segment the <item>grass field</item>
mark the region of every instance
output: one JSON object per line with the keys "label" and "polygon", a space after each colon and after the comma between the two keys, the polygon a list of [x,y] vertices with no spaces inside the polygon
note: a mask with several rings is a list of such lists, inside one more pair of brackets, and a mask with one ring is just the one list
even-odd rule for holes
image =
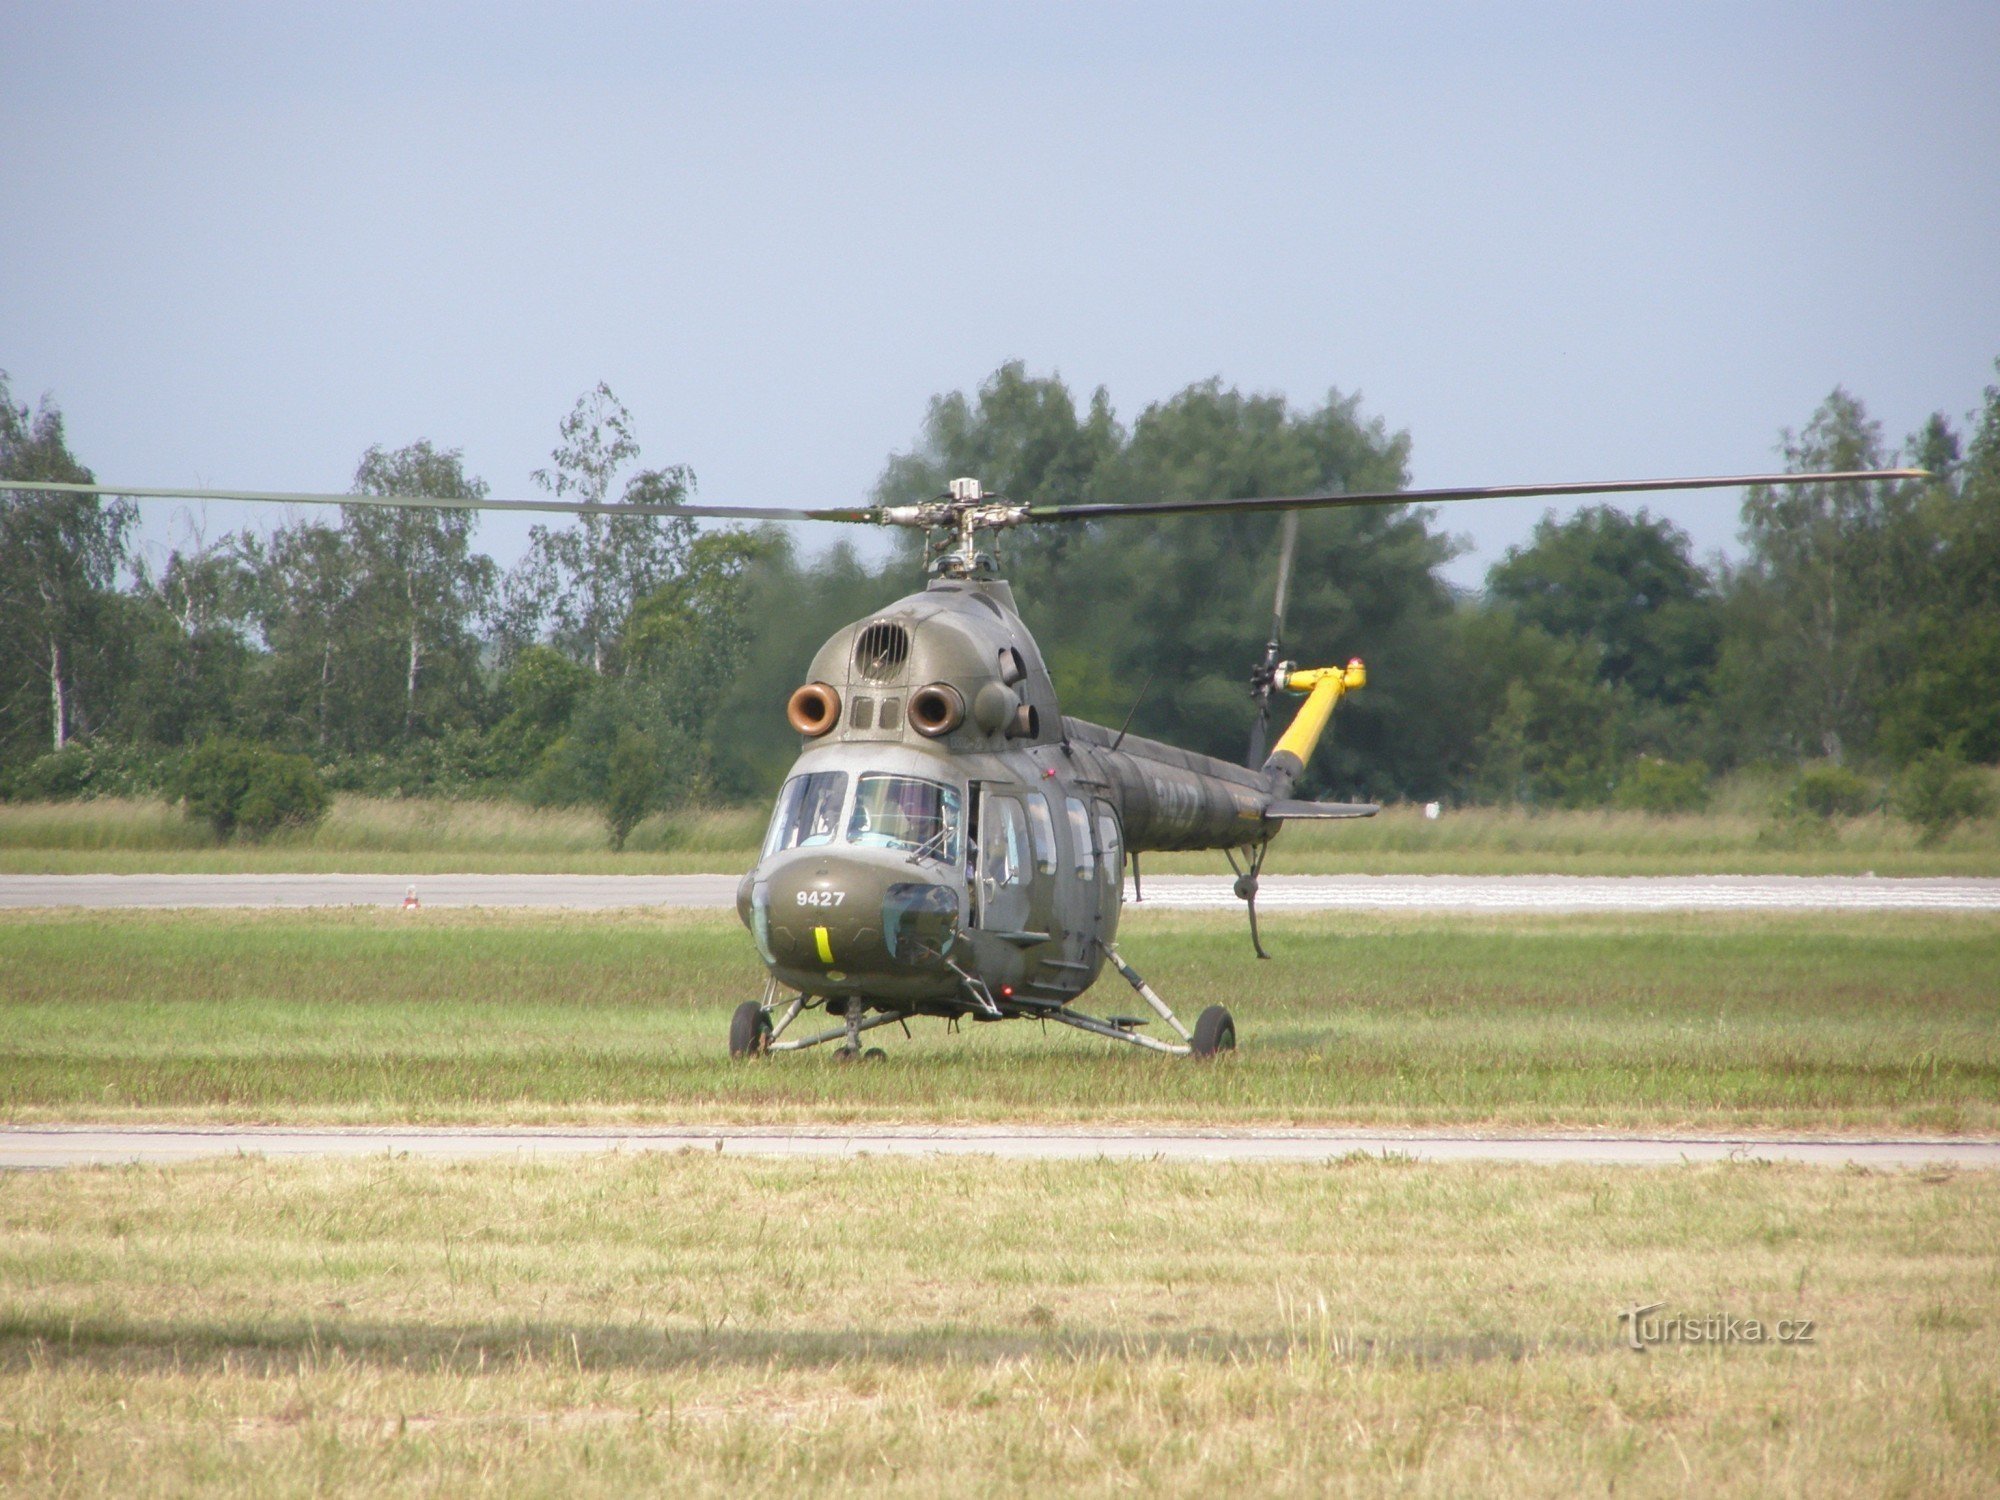
{"label": "grass field", "polygon": [[[887,1066],[841,1068],[824,1052],[732,1065],[723,1048],[730,1009],[759,990],[761,971],[733,914],[372,912],[10,913],[0,917],[0,1117],[11,1121],[157,1118],[308,1122],[764,1122],[867,1120],[1550,1125],[1621,1129],[1995,1132],[2000,1117],[2000,919],[1981,915],[1697,915],[1505,918],[1380,915],[1276,916],[1266,926],[1272,962],[1254,962],[1239,917],[1142,911],[1128,915],[1122,948],[1187,1018],[1217,999],[1234,1009],[1243,1050],[1213,1067],[1137,1053],[1057,1028],[916,1023],[912,1040],[883,1030]],[[1134,1008],[1115,979],[1092,996],[1099,1012]]]}
{"label": "grass field", "polygon": [[[767,814],[762,807],[655,816],[639,826],[624,853],[612,854],[595,814],[501,803],[343,798],[310,834],[279,835],[264,845],[218,845],[167,803],[109,799],[80,803],[0,805],[0,873],[266,872],[427,874],[444,872],[603,873],[738,872],[752,864]],[[1391,807],[1372,820],[1289,828],[1274,845],[1267,868],[1275,873],[1878,874],[1883,876],[2000,875],[2000,818],[1962,826],[1934,845],[1923,846],[1911,825],[1882,814],[1838,820],[1807,831],[1777,826],[1765,812],[1768,789],[1738,789],[1707,813],[1668,817],[1613,811],[1574,812],[1484,808],[1453,809],[1432,823],[1416,807]],[[1146,869],[1159,873],[1224,871],[1220,853],[1148,857]]]}
{"label": "grass field", "polygon": [[[388,1495],[836,1494],[1991,1495],[2000,1484],[2000,1182],[1993,1174],[1878,1175],[1736,1165],[1661,1170],[1428,1166],[1357,1158],[1325,1167],[742,1160],[702,1153],[547,1164],[227,1161],[175,1168],[78,1170],[9,1179],[0,1202],[0,1489],[14,1495]],[[1758,1319],[1767,1341],[1624,1347],[1616,1310],[1657,1301],[1661,1317]],[[1808,1319],[1812,1341],[1775,1343],[1776,1324]]]}

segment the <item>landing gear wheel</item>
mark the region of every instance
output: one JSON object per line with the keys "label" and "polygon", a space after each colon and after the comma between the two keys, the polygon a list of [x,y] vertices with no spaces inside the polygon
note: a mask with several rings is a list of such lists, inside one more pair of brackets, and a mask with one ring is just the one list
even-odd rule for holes
{"label": "landing gear wheel", "polygon": [[744,1001],[732,1015],[729,1044],[730,1056],[735,1059],[766,1055],[774,1027],[768,1012],[758,1001]]}
{"label": "landing gear wheel", "polygon": [[845,1064],[856,1062],[861,1058],[862,1054],[859,1048],[851,1045],[843,1045],[834,1050],[832,1054],[833,1059],[836,1063]]}
{"label": "landing gear wheel", "polygon": [[1207,1057],[1235,1050],[1236,1040],[1233,1020],[1227,1008],[1218,1005],[1208,1007],[1198,1019],[1190,1041],[1191,1052],[1198,1057]]}
{"label": "landing gear wheel", "polygon": [[870,1063],[886,1061],[888,1056],[885,1050],[879,1047],[871,1047],[862,1052],[862,1060]]}

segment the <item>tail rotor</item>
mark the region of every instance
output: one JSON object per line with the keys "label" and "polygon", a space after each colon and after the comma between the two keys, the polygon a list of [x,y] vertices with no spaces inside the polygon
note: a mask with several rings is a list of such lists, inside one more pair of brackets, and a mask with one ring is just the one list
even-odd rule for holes
{"label": "tail rotor", "polygon": [[1247,764],[1253,769],[1261,769],[1267,753],[1270,717],[1269,703],[1279,665],[1284,620],[1298,533],[1298,511],[1284,512],[1271,630],[1262,658],[1252,667],[1251,691],[1257,714],[1250,731]]}

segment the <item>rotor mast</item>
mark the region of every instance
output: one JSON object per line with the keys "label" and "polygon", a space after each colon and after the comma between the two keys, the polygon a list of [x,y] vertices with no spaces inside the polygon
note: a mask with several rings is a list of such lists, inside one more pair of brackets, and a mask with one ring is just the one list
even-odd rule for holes
{"label": "rotor mast", "polygon": [[925,530],[928,548],[943,543],[930,562],[931,571],[940,577],[972,578],[997,576],[997,559],[979,550],[979,533],[1017,526],[1031,519],[1028,507],[1007,501],[1003,495],[985,491],[977,478],[953,478],[943,498],[914,505],[880,507],[875,515],[881,523]]}

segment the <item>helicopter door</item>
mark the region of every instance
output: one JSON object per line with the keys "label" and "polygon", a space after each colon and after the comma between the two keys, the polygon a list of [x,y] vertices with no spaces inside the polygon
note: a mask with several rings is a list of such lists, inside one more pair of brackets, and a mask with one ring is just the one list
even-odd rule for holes
{"label": "helicopter door", "polygon": [[1019,932],[1028,928],[1033,862],[1024,810],[1017,798],[982,789],[979,823],[978,895],[980,927],[997,932]]}
{"label": "helicopter door", "polygon": [[1066,830],[1070,856],[1069,878],[1065,881],[1067,918],[1065,922],[1067,958],[1082,973],[1095,971],[1096,960],[1095,945],[1101,929],[1103,909],[1101,897],[1096,846],[1090,813],[1085,803],[1074,795],[1065,798]]}
{"label": "helicopter door", "polygon": [[1098,859],[1099,936],[1106,944],[1115,941],[1119,917],[1122,909],[1122,882],[1124,871],[1124,855],[1120,826],[1116,812],[1106,800],[1098,799],[1094,804]]}

